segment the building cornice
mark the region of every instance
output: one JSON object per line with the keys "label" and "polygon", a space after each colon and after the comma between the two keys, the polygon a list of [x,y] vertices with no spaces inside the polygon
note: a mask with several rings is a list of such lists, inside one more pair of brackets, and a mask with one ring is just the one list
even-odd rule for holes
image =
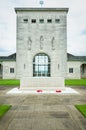
{"label": "building cornice", "polygon": [[17,11],[64,11],[68,12],[69,8],[15,8],[15,12],[17,13]]}

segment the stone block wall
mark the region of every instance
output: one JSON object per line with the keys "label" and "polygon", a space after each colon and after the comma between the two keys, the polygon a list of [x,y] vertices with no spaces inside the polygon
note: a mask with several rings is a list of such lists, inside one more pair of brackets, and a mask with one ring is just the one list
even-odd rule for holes
{"label": "stone block wall", "polygon": [[[65,77],[67,69],[66,70],[67,61],[66,52],[67,54],[66,48],[67,50],[67,35],[66,26],[67,22],[66,21],[66,17],[68,9],[46,9],[24,9],[18,9],[17,7],[16,11],[17,15],[17,78],[20,78],[25,76],[32,77],[33,77],[33,57],[38,53],[45,53],[50,57],[51,61],[51,77]],[[39,23],[40,19],[44,19],[44,23]],[[48,23],[47,20],[48,20],[51,19],[52,21],[52,23]],[[36,21],[36,23],[32,23],[31,21],[35,19]],[[59,19],[59,21],[57,24],[54,20]],[[43,38],[42,41],[42,48],[41,45],[41,37]]]}
{"label": "stone block wall", "polygon": [[[28,86],[34,86],[32,81],[33,81],[38,84],[43,84],[42,77],[39,77],[40,80],[37,80],[33,75],[33,62],[34,56],[38,54],[39,53],[44,53],[48,55],[50,59],[50,70],[51,74],[50,75],[50,79],[48,77],[48,81],[46,80],[46,84],[49,86],[51,85],[47,84],[47,82],[49,82],[51,83],[51,77],[52,79],[53,86],[56,86],[56,83],[58,87],[62,87],[64,86],[63,79],[66,77],[67,65],[67,23],[66,19],[68,10],[67,8],[16,8],[15,10],[17,14],[17,50],[16,73],[17,78],[21,78],[21,85],[22,87],[25,81],[27,82],[25,83],[29,82]],[[54,83],[54,79],[57,79],[57,83],[55,81]],[[27,77],[26,80],[22,80],[26,78],[24,77]],[[59,83],[59,79],[60,77],[60,81]],[[45,79],[47,78],[45,77],[44,77]],[[34,81],[35,79],[36,79],[36,81]],[[41,21],[42,19],[42,23]]]}
{"label": "stone block wall", "polygon": [[[67,64],[67,77],[65,78],[72,79],[80,79],[81,77],[81,73],[80,68],[81,62],[77,61],[68,61]],[[69,72],[69,69],[73,69],[73,72]]]}
{"label": "stone block wall", "polygon": [[[16,79],[16,62],[14,61],[7,61],[3,62],[2,67],[3,65],[3,79]],[[10,69],[11,69],[11,70],[10,71]]]}

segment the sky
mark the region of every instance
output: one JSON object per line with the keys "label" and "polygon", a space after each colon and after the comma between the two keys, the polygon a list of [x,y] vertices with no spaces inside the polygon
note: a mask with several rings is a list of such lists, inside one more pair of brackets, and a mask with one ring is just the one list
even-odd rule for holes
{"label": "sky", "polygon": [[[86,0],[44,0],[44,4],[42,8],[51,7],[65,7],[69,8],[69,11],[67,15],[67,52],[73,54],[73,55],[86,56]],[[40,0],[0,0],[0,56],[7,56],[11,54],[16,52],[16,14],[14,10],[15,7],[41,7],[39,3]]]}

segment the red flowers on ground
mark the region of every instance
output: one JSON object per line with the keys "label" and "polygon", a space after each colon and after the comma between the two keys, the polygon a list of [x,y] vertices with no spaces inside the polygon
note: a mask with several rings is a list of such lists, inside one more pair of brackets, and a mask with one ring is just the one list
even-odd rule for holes
{"label": "red flowers on ground", "polygon": [[57,92],[62,92],[62,91],[58,89],[58,90],[55,91]]}
{"label": "red flowers on ground", "polygon": [[44,92],[41,90],[37,90],[37,92]]}

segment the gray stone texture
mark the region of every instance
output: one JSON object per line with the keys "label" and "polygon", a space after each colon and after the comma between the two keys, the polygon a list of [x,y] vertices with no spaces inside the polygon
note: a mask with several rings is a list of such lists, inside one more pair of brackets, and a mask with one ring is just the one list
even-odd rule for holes
{"label": "gray stone texture", "polygon": [[86,130],[86,118],[82,116],[80,112],[73,106],[76,104],[85,104],[86,102],[86,91],[85,87],[75,87],[75,90],[79,92],[81,94],[67,95],[66,94],[64,95],[43,94],[29,95],[9,95],[5,94],[12,88],[8,87],[1,87],[0,85],[0,104],[11,104],[12,106],[12,108],[6,113],[2,119],[0,119],[0,130]]}
{"label": "gray stone texture", "polygon": [[[57,77],[57,82],[56,84],[55,82],[55,86],[59,87],[59,83],[58,85],[59,80],[58,77],[60,77],[60,87],[63,87],[63,78],[66,77],[67,67],[67,29],[66,24],[67,24],[66,20],[68,9],[66,8],[44,8],[16,8],[15,10],[17,14],[17,53],[16,70],[16,74],[17,78],[21,78],[21,87],[24,83],[26,84],[24,79],[23,78],[25,77],[32,78],[31,82],[32,81],[34,80],[33,73],[33,59],[36,54],[40,53],[44,53],[48,55],[50,57],[51,61],[51,77]],[[36,23],[31,23],[32,19],[36,19]],[[40,23],[39,21],[40,19],[44,19],[44,23]],[[55,19],[60,19],[59,23],[55,23]],[[48,23],[47,20],[50,19],[52,20],[52,23]],[[43,85],[43,80],[42,82],[41,80],[35,83],[39,83],[41,86],[40,81]],[[52,81],[51,85],[52,83],[54,86],[54,80],[50,79]],[[27,18],[27,22],[23,20]],[[30,88],[29,82],[28,85]],[[45,84],[48,85],[49,87],[49,84]],[[48,81],[49,83],[49,78]],[[61,82],[62,80],[62,84]]]}

